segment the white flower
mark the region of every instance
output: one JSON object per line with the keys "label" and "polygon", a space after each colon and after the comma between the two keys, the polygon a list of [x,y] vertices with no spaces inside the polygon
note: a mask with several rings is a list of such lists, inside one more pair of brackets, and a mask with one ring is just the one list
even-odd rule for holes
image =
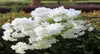
{"label": "white flower", "polygon": [[29,36],[34,36],[35,35],[34,30],[35,29],[28,29],[30,30],[21,31],[24,35]]}
{"label": "white flower", "polygon": [[46,26],[46,29],[49,35],[51,35],[60,34],[61,32],[64,28],[65,27],[60,24],[60,23],[57,23],[53,24]]}
{"label": "white flower", "polygon": [[51,36],[56,34],[60,34],[63,29],[63,26],[59,23],[54,23],[56,24],[52,24],[45,27],[38,27],[34,29],[34,33],[35,32],[37,36],[42,37]]}
{"label": "white flower", "polygon": [[31,19],[23,18],[16,18],[16,19],[12,21],[11,25],[13,25],[13,28],[16,30],[27,30],[33,28],[34,28],[34,24],[32,23],[35,22]]}
{"label": "white flower", "polygon": [[25,35],[21,33],[15,32],[14,31],[11,35],[12,37],[17,38],[25,37]]}
{"label": "white flower", "polygon": [[9,35],[6,35],[2,36],[3,39],[7,41],[10,39],[10,35],[8,36]]}
{"label": "white flower", "polygon": [[25,52],[23,48],[19,48],[14,52],[24,54]]}
{"label": "white flower", "polygon": [[74,27],[73,28],[75,29],[86,30],[86,27],[82,24],[86,23],[82,21],[72,21],[72,23]]}
{"label": "white flower", "polygon": [[1,27],[5,30],[7,30],[12,29],[10,23],[7,23],[5,24]]}
{"label": "white flower", "polygon": [[[36,37],[33,37],[36,35],[32,36],[28,39],[30,44],[31,43],[32,43],[36,41]],[[40,39],[39,38],[39,40],[40,40]]]}
{"label": "white flower", "polygon": [[57,40],[55,38],[49,37],[51,38],[48,37],[46,38],[41,39],[43,40],[39,40],[33,43],[30,47],[31,49],[35,48],[33,49],[43,49],[48,48],[52,46],[51,44],[56,43]]}
{"label": "white flower", "polygon": [[42,24],[40,25],[45,27],[51,24],[47,22],[43,22],[44,23],[40,23]]}
{"label": "white flower", "polygon": [[11,29],[7,30],[6,30],[2,33],[5,35],[9,35],[14,31]]}
{"label": "white flower", "polygon": [[34,24],[36,21],[37,24],[45,21],[50,17],[48,17],[49,13],[49,11],[50,13],[52,9],[43,7],[38,7],[40,8],[37,8],[33,11],[31,13],[32,17],[34,17]]}
{"label": "white flower", "polygon": [[32,17],[47,17],[47,16],[52,9],[43,7],[38,7],[40,8],[37,8],[33,11],[31,13]]}
{"label": "white flower", "polygon": [[3,35],[5,36],[2,36],[3,39],[7,41],[16,41],[18,40],[7,35]]}
{"label": "white flower", "polygon": [[69,9],[67,13],[65,14],[70,18],[76,18],[81,12],[78,10],[73,9]]}
{"label": "white flower", "polygon": [[85,32],[83,31],[81,32],[77,35],[81,36],[85,34]]}
{"label": "white flower", "polygon": [[17,41],[17,39],[11,37],[11,33],[14,32],[10,30],[6,30],[5,32],[4,30],[4,36],[2,36],[3,39],[7,41]]}
{"label": "white flower", "polygon": [[10,47],[18,53],[25,53],[25,51],[23,51],[28,49],[28,45],[27,44],[22,42],[19,42],[15,45],[13,45]]}
{"label": "white flower", "polygon": [[93,27],[90,26],[88,30],[89,31],[93,31]]}
{"label": "white flower", "polygon": [[11,37],[11,33],[14,31],[11,29],[7,29],[9,30],[4,31],[4,36],[2,36],[3,39],[7,41],[17,41],[17,39]]}
{"label": "white flower", "polygon": [[78,25],[83,25],[87,22],[85,22],[81,20],[75,20]]}
{"label": "white flower", "polygon": [[66,14],[68,10],[66,9],[62,6],[61,7],[53,9],[50,13],[49,18],[52,18],[55,22],[59,22],[67,18]]}
{"label": "white flower", "polygon": [[61,34],[63,38],[77,38],[78,37],[77,33],[79,33],[79,30],[75,29],[69,29],[66,31],[62,34]]}
{"label": "white flower", "polygon": [[53,19],[56,23],[57,22],[62,21],[63,20],[61,16],[60,18],[59,16]]}
{"label": "white flower", "polygon": [[35,34],[39,37],[36,37],[41,40],[43,37],[49,36],[46,29],[43,27],[38,27],[34,29]]}

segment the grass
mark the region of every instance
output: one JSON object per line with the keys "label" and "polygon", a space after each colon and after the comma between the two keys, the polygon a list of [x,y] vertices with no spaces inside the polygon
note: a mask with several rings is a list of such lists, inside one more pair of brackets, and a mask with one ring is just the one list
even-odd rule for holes
{"label": "grass", "polygon": [[16,12],[9,12],[6,14],[0,14],[0,28],[3,24],[11,22],[14,18],[21,18],[26,17],[30,17],[30,13],[26,13],[23,11],[18,12],[20,13]]}

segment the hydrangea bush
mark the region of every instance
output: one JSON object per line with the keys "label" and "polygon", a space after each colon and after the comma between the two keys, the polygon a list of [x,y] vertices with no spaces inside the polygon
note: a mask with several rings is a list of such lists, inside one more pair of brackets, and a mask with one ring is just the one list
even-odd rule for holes
{"label": "hydrangea bush", "polygon": [[[51,47],[52,47],[53,44],[58,42],[62,40],[59,40],[56,38],[60,36],[64,38],[62,39],[70,38],[68,39],[77,38],[80,36],[84,35],[86,30],[91,31],[93,30],[93,26],[92,28],[91,24],[88,24],[83,21],[79,19],[76,18],[80,15],[81,11],[73,9],[66,9],[62,6],[57,8],[52,9],[43,7],[36,8],[35,10],[31,12],[32,17],[28,18],[24,17],[25,18],[15,18],[11,23],[7,23],[2,26],[2,27],[5,31],[4,30],[4,35],[2,37],[4,40],[14,42],[19,42],[17,43],[16,44],[11,46],[12,49],[15,50],[16,53],[20,53],[24,54],[25,52],[25,50],[31,50],[38,49],[42,50],[40,49],[45,49]],[[26,41],[21,41],[24,40]]]}

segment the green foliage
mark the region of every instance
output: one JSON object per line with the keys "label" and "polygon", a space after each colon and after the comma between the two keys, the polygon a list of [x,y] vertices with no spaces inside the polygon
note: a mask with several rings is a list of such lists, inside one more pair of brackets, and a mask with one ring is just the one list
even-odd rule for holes
{"label": "green foliage", "polygon": [[30,5],[31,1],[4,1],[0,0],[0,6],[21,6]]}
{"label": "green foliage", "polygon": [[54,20],[51,18],[47,19],[46,21],[50,23],[54,23]]}
{"label": "green foliage", "polygon": [[[95,30],[91,32],[85,31],[86,32],[85,35],[81,36],[77,38],[71,39],[63,39],[60,35],[57,39],[61,40],[59,41],[55,44],[53,44],[53,46],[47,49],[39,50],[27,50],[25,54],[100,54],[100,29],[93,29]],[[10,47],[11,45],[16,43],[17,42],[12,42],[6,41],[1,38],[3,34],[3,30],[1,28],[0,31],[0,54],[16,54]]]}

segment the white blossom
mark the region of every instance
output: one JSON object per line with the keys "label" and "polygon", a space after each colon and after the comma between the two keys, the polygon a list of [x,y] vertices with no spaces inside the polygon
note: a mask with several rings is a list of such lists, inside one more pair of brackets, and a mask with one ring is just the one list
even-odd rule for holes
{"label": "white blossom", "polygon": [[15,32],[14,31],[11,35],[12,37],[17,38],[25,37],[25,35],[21,33]]}
{"label": "white blossom", "polygon": [[77,35],[81,36],[85,34],[85,32],[83,31],[81,32]]}
{"label": "white blossom", "polygon": [[93,31],[94,28],[90,26],[88,30],[89,31]]}
{"label": "white blossom", "polygon": [[78,10],[73,9],[69,9],[66,15],[70,18],[75,18],[79,15],[80,15],[81,12]]}
{"label": "white blossom", "polygon": [[11,29],[4,31],[4,36],[2,36],[3,39],[7,41],[16,41],[18,40],[12,37],[11,38],[11,33],[14,31]]}
{"label": "white blossom", "polygon": [[39,40],[33,43],[30,47],[32,50],[32,47],[36,49],[43,49],[48,48],[52,46],[51,44],[56,43],[57,40],[55,38],[49,37],[51,38],[48,37],[46,38],[41,39],[43,40]]}
{"label": "white blossom", "polygon": [[35,22],[31,19],[23,18],[17,18],[13,20],[11,24],[12,26],[13,24],[13,28],[16,30],[25,30],[33,28],[34,26],[33,22]]}
{"label": "white blossom", "polygon": [[49,18],[52,18],[55,22],[59,22],[67,18],[66,14],[68,10],[66,9],[62,6],[62,7],[57,8],[53,9],[50,13]]}
{"label": "white blossom", "polygon": [[77,38],[78,36],[78,34],[76,33],[80,32],[80,30],[74,29],[68,29],[68,30],[63,33],[64,34],[61,34],[63,38]]}
{"label": "white blossom", "polygon": [[38,27],[34,29],[34,31],[36,34],[36,35],[40,37],[51,36],[56,34],[60,34],[63,29],[63,26],[59,23],[54,23],[56,24],[52,24],[45,27]]}
{"label": "white blossom", "polygon": [[5,24],[1,27],[5,30],[7,30],[12,29],[10,23],[7,23]]}
{"label": "white blossom", "polygon": [[61,32],[64,28],[65,27],[60,24],[61,23],[56,23],[54,24],[53,24],[46,26],[46,29],[49,35],[60,34]]}
{"label": "white blossom", "polygon": [[52,9],[43,7],[38,7],[40,8],[37,8],[33,11],[31,13],[32,17],[34,17],[34,23],[38,25],[40,23],[46,21],[49,17],[48,18],[49,12],[51,12]]}
{"label": "white blossom", "polygon": [[28,45],[27,44],[22,42],[18,42],[16,45],[12,45],[11,48],[17,52],[15,53],[25,53],[25,51],[23,51],[28,49]]}

